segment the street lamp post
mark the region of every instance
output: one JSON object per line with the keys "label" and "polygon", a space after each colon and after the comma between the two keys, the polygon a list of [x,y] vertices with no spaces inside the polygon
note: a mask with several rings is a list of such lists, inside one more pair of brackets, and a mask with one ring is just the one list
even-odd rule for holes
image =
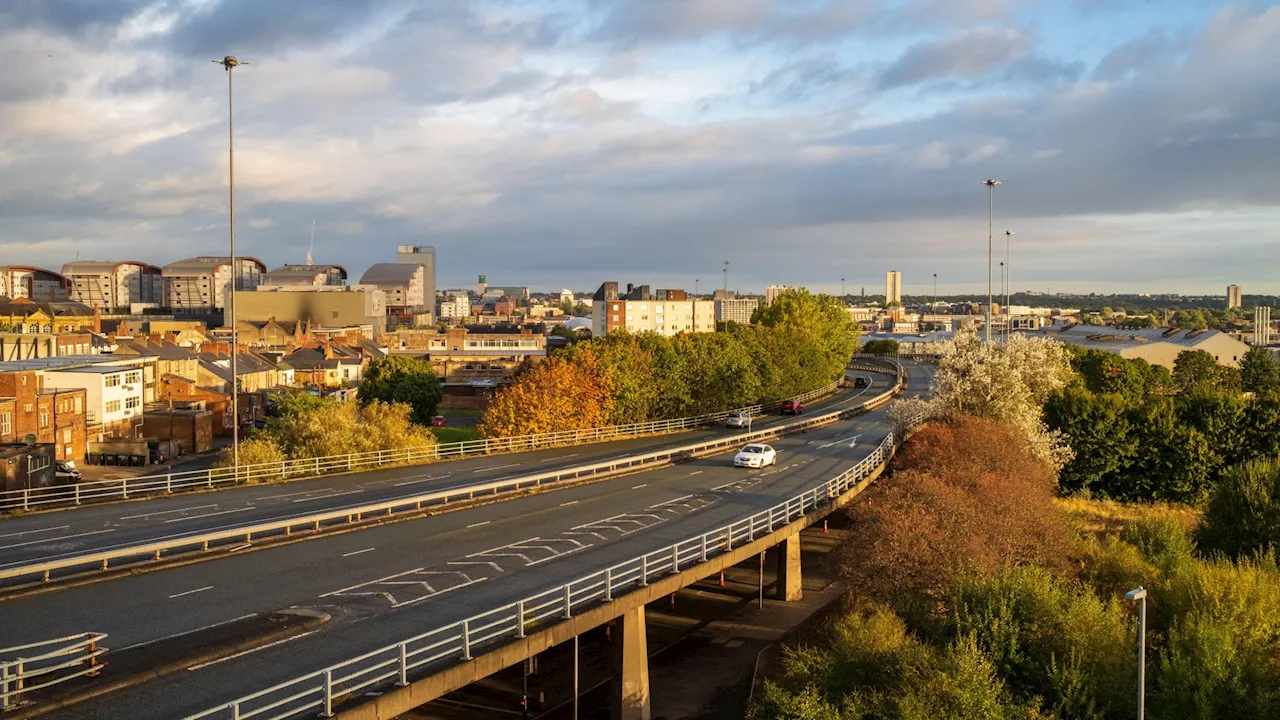
{"label": "street lamp post", "polygon": [[723,291],[724,297],[727,298],[727,284],[728,272],[730,261],[726,260],[723,263],[723,284],[724,282]]}
{"label": "street lamp post", "polygon": [[[1011,238],[1014,233],[1009,230],[1005,230],[1006,244],[1006,254],[1005,269],[1006,285],[1005,300],[1006,312],[1011,320],[1011,310],[1008,310],[1011,304],[1012,291],[1011,268],[1011,257],[1010,252]],[[1008,322],[1006,325],[1006,340],[1012,331]]]}
{"label": "street lamp post", "polygon": [[235,295],[240,275],[235,252],[234,191],[234,134],[233,111],[233,69],[242,64],[233,56],[227,56],[220,60],[211,61],[224,67],[228,82],[229,193],[229,248],[232,279],[229,306],[231,333],[231,397],[233,424],[233,472],[238,472],[238,441],[240,416],[238,401],[239,389],[237,360],[238,356],[238,345]]}
{"label": "street lamp post", "polygon": [[845,278],[841,277],[841,299],[843,300],[845,297]]}
{"label": "street lamp post", "polygon": [[992,287],[993,231],[993,205],[994,189],[1000,182],[994,179],[988,179],[983,182],[989,189],[989,231],[988,254],[988,300],[985,317],[985,336],[987,344],[991,342],[991,328],[992,316],[991,307],[993,299]]}
{"label": "street lamp post", "polygon": [[698,296],[699,292],[698,288],[699,286],[699,279],[695,278],[695,298]]}
{"label": "street lamp post", "polygon": [[1137,716],[1138,720],[1144,720],[1145,708],[1145,642],[1146,620],[1146,604],[1147,592],[1143,586],[1139,587],[1126,593],[1125,598],[1130,601],[1137,601],[1139,605],[1139,646],[1138,669],[1138,709]]}

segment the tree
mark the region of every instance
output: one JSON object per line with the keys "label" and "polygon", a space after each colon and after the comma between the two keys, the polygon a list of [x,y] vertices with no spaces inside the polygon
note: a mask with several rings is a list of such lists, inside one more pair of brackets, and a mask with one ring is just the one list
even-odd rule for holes
{"label": "tree", "polygon": [[421,358],[403,355],[390,355],[385,358],[373,361],[366,370],[359,387],[357,396],[361,406],[367,406],[376,400],[389,403],[394,402],[407,403],[412,409],[412,421],[425,427],[429,423],[443,397],[443,389],[429,362]]}
{"label": "tree", "polygon": [[863,353],[878,355],[897,355],[900,349],[899,344],[896,340],[890,339],[873,339],[864,343],[861,349]]}
{"label": "tree", "polygon": [[1271,389],[1280,388],[1280,365],[1269,351],[1260,347],[1252,347],[1245,354],[1240,362],[1241,385],[1246,392],[1260,392]]}
{"label": "tree", "polygon": [[512,384],[498,391],[490,402],[479,424],[479,430],[486,437],[493,438],[599,427],[605,425],[613,410],[613,398],[608,376],[595,357],[585,351],[575,358],[553,357],[534,365],[517,375]]}
{"label": "tree", "polygon": [[1280,550],[1280,461],[1272,459],[1250,461],[1230,468],[1224,472],[1209,496],[1202,524],[1197,533],[1198,544],[1205,550],[1222,552],[1233,558],[1247,557],[1268,549]]}
{"label": "tree", "polygon": [[1217,360],[1208,352],[1201,350],[1188,350],[1179,353],[1174,362],[1173,381],[1180,390],[1185,390],[1201,384],[1215,385],[1219,377]]}
{"label": "tree", "polygon": [[311,412],[338,403],[333,399],[323,398],[298,388],[287,388],[282,391],[273,395],[268,410],[272,418],[296,416],[306,412]]}
{"label": "tree", "polygon": [[1114,496],[1123,494],[1123,489],[1114,486],[1120,474],[1130,463],[1136,451],[1127,414],[1128,406],[1123,397],[1116,394],[1096,395],[1081,388],[1070,388],[1054,396],[1045,404],[1045,417],[1049,428],[1060,431],[1075,455],[1062,469],[1058,485],[1064,493],[1088,491]]}

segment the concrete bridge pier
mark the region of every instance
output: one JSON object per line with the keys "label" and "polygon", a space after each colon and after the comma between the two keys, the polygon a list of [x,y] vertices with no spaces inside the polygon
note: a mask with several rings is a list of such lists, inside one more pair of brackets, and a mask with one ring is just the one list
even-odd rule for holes
{"label": "concrete bridge pier", "polygon": [[789,536],[777,545],[776,586],[776,595],[777,599],[789,602],[797,601],[802,599],[801,553],[800,534],[796,532]]}
{"label": "concrete bridge pier", "polygon": [[651,720],[651,715],[645,606],[641,604],[617,618],[614,635],[613,689],[611,703],[611,720]]}

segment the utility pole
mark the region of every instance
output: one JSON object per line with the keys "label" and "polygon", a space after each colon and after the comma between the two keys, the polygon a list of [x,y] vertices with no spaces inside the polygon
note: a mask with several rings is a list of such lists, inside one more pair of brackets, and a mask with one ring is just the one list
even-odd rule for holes
{"label": "utility pole", "polygon": [[985,337],[987,344],[991,342],[992,303],[993,299],[992,285],[993,235],[993,205],[994,189],[1000,182],[994,179],[988,179],[983,182],[989,189],[989,220],[988,265],[988,302],[986,308],[984,327],[985,331]]}
{"label": "utility pole", "polygon": [[227,56],[222,60],[212,61],[225,67],[228,84],[228,119],[229,155],[229,249],[232,278],[229,305],[231,332],[231,385],[233,428],[233,472],[238,473],[239,406],[238,402],[239,388],[237,357],[238,347],[235,295],[240,275],[235,252],[234,176],[234,136],[233,113],[233,69],[242,64],[233,56]]}

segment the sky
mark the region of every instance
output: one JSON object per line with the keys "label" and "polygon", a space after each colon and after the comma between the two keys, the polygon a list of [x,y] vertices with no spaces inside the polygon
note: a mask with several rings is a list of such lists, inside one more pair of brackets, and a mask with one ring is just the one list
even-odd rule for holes
{"label": "sky", "polygon": [[[91,0],[4,0],[0,5],[0,186],[0,263],[58,267],[75,259],[135,259],[160,265],[193,255],[226,254],[228,241],[228,87],[220,58],[235,54],[234,97],[237,252],[276,265],[303,262],[315,220],[315,262],[344,264],[354,282],[374,262],[394,261],[396,244],[434,245],[438,288],[473,285],[481,272],[494,284],[591,291],[605,280],[707,291],[724,283],[747,292],[782,283],[824,291],[883,293],[885,270],[901,270],[906,293],[946,293],[986,291],[989,200],[993,200],[996,263],[1011,230],[1011,283],[1017,291],[1222,293],[1232,281],[1251,294],[1280,291],[1280,4],[1203,0]],[[990,198],[984,178],[1001,180]]]}

